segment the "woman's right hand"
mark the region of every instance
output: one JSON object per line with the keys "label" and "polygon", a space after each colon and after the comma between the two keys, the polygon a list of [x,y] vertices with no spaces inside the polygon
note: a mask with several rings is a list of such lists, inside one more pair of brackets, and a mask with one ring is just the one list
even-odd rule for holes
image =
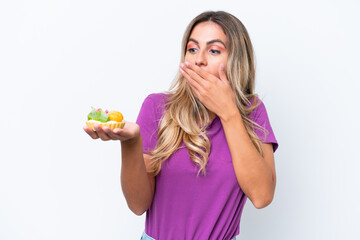
{"label": "woman's right hand", "polygon": [[113,140],[119,140],[122,142],[128,142],[135,141],[139,138],[140,134],[140,128],[138,124],[131,122],[126,122],[124,128],[122,129],[120,128],[116,128],[113,130],[106,126],[101,127],[99,124],[95,124],[94,127],[95,130],[93,130],[87,126],[82,127],[84,130],[91,138],[96,139],[100,138],[100,139],[104,141]]}

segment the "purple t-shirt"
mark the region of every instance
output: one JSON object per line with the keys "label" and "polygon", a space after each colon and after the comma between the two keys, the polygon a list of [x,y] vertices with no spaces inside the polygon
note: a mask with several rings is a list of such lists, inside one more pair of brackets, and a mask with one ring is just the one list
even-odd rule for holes
{"label": "purple t-shirt", "polygon": [[[156,177],[156,184],[154,197],[152,203],[146,214],[145,233],[156,240],[182,239],[187,240],[193,239],[230,240],[239,234],[240,220],[243,208],[247,198],[238,184],[233,167],[231,156],[220,118],[216,117],[207,128],[207,135],[212,144],[205,176],[200,173],[197,177],[198,167],[191,159],[183,142],[181,148],[175,152],[163,163],[161,171]],[[165,100],[169,95],[161,93],[149,95],[144,101],[137,119],[143,140],[143,152],[146,153],[155,148],[157,141],[157,132],[160,121],[165,109]],[[273,143],[274,152],[278,145],[270,124],[264,104],[262,103],[250,115],[251,119],[268,130],[268,134],[263,143]],[[261,140],[265,136],[261,131],[256,131]]]}

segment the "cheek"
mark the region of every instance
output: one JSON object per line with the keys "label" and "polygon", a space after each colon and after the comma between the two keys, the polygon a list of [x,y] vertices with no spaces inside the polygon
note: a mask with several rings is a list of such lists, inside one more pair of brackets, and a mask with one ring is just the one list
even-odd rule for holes
{"label": "cheek", "polygon": [[193,64],[195,64],[195,57],[189,54],[186,54],[184,59],[186,59],[184,60]]}

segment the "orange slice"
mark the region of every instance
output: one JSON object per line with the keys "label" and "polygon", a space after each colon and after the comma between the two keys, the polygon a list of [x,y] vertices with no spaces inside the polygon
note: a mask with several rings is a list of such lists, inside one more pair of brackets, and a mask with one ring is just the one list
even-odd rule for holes
{"label": "orange slice", "polygon": [[123,118],[123,117],[122,113],[121,113],[117,111],[110,111],[108,114],[108,115],[110,119],[110,121],[122,122]]}

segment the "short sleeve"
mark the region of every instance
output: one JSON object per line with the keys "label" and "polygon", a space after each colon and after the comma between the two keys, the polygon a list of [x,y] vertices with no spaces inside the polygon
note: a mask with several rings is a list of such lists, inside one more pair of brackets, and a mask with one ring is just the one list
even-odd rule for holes
{"label": "short sleeve", "polygon": [[255,122],[266,130],[267,131],[264,131],[255,127],[255,132],[260,139],[263,143],[272,143],[273,145],[273,149],[274,153],[276,151],[278,147],[278,143],[276,139],[270,123],[269,119],[264,103],[258,99],[256,100],[260,102],[259,106],[250,113],[249,117]]}
{"label": "short sleeve", "polygon": [[155,149],[157,142],[157,135],[159,120],[159,97],[162,97],[157,94],[151,94],[147,96],[142,104],[140,111],[137,118],[136,122],[140,127],[140,132],[142,137],[143,145],[143,153],[148,154],[150,153],[150,151]]}

